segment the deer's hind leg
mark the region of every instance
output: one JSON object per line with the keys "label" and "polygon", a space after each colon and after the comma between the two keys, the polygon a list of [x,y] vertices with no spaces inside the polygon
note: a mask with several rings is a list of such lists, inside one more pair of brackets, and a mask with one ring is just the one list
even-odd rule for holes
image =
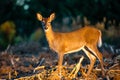
{"label": "deer's hind leg", "polygon": [[84,48],[81,50],[83,50],[90,60],[90,65],[86,75],[85,74],[86,78],[91,72],[93,68],[94,64],[96,60],[96,57]]}
{"label": "deer's hind leg", "polygon": [[103,64],[105,64],[103,62],[103,58],[102,53],[98,52],[100,51],[98,50],[96,45],[91,45],[93,46],[87,46],[87,48],[91,51],[92,51],[93,54],[97,57],[100,62],[102,71],[102,75],[105,76],[105,72]]}

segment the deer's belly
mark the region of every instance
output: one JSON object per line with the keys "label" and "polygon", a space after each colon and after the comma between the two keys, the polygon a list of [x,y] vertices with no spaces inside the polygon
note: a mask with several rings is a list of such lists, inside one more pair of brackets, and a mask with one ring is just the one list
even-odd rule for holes
{"label": "deer's belly", "polygon": [[72,49],[68,48],[65,48],[65,53],[63,54],[67,54],[80,51],[81,50],[84,48],[84,44],[83,46],[75,48],[70,48]]}

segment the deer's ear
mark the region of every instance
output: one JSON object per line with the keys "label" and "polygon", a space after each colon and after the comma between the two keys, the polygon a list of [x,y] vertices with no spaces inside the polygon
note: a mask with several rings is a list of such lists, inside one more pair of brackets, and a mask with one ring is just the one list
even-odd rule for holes
{"label": "deer's ear", "polygon": [[42,21],[42,15],[38,13],[37,14],[37,19],[40,21]]}
{"label": "deer's ear", "polygon": [[52,13],[49,18],[49,22],[52,22],[50,21],[54,20],[55,16],[55,13]]}

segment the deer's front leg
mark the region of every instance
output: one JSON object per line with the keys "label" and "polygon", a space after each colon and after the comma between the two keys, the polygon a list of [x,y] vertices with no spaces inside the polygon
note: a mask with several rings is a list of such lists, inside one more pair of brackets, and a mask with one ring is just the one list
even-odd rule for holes
{"label": "deer's front leg", "polygon": [[61,72],[62,74],[62,69],[63,57],[64,57],[63,53],[58,53],[58,59],[59,57],[58,62],[58,73],[60,77],[62,77]]}

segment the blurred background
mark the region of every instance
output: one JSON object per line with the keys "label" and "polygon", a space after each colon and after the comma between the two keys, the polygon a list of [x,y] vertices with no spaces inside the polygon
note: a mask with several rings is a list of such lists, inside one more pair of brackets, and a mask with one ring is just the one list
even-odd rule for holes
{"label": "blurred background", "polygon": [[47,17],[53,12],[57,13],[56,14],[56,17],[52,24],[53,26],[54,31],[60,31],[65,32],[77,29],[86,25],[93,25],[97,28],[101,30],[103,34],[102,39],[103,39],[103,43],[105,43],[116,46],[114,47],[116,48],[120,48],[120,43],[119,45],[120,37],[120,12],[120,4],[119,0],[0,0],[0,51],[5,50],[8,46],[9,45],[14,45],[21,44],[27,42],[38,42],[39,46],[46,46],[48,45],[45,37],[43,29],[42,29],[40,21],[38,21],[36,17],[36,13],[39,12],[45,17]]}

